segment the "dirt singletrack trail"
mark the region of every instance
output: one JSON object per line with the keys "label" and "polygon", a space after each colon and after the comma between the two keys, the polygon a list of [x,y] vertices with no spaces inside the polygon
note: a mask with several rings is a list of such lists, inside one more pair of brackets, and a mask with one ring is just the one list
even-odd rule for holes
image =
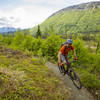
{"label": "dirt singletrack trail", "polygon": [[72,93],[73,98],[72,96],[73,100],[95,100],[93,96],[84,88],[80,89],[77,89],[74,85],[72,81],[68,76],[68,75],[63,76],[60,72],[56,64],[50,63],[52,62],[48,62],[44,65],[48,66],[48,68],[54,72],[59,78],[60,76],[60,78],[70,90]]}

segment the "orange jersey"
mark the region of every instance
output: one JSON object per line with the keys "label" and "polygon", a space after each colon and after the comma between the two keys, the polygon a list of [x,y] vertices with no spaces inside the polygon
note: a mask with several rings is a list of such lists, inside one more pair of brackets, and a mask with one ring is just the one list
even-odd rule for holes
{"label": "orange jersey", "polygon": [[73,45],[69,48],[65,46],[62,46],[62,49],[61,47],[60,52],[64,55],[68,54],[68,53],[71,49],[73,51],[74,50],[74,46]]}

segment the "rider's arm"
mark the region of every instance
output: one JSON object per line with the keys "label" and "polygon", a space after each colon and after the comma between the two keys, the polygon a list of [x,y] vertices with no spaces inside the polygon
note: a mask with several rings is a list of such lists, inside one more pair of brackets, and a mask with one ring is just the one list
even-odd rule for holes
{"label": "rider's arm", "polygon": [[58,63],[61,63],[61,61],[60,57],[63,52],[65,48],[65,46],[62,46],[62,49],[61,47],[58,53]]}
{"label": "rider's arm", "polygon": [[77,58],[76,53],[76,52],[73,45],[72,44],[72,49],[74,57],[75,58]]}
{"label": "rider's arm", "polygon": [[74,58],[77,58],[75,48],[73,51]]}
{"label": "rider's arm", "polygon": [[62,53],[59,51],[58,56],[58,62],[61,63],[61,61],[60,57]]}

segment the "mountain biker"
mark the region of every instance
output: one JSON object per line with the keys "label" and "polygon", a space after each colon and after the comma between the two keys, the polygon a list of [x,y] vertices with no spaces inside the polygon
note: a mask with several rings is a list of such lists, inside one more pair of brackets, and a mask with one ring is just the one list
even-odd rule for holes
{"label": "mountain biker", "polygon": [[73,51],[74,59],[77,60],[79,58],[77,58],[75,50],[73,45],[71,44],[73,43],[72,39],[68,39],[60,49],[58,55],[58,62],[61,69],[64,63],[67,63],[67,70],[66,70],[68,73],[68,69],[70,68],[68,68],[69,64],[68,57],[68,53],[71,49]]}

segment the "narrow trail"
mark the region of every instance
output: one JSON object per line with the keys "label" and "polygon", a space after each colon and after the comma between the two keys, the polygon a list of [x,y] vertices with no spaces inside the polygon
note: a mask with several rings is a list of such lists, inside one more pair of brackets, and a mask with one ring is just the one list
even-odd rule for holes
{"label": "narrow trail", "polygon": [[95,100],[93,96],[84,88],[80,89],[80,90],[76,88],[70,78],[66,75],[64,76],[60,73],[58,68],[57,65],[50,62],[48,62],[44,65],[48,66],[48,68],[52,70],[59,78],[60,76],[60,78],[65,84],[69,89],[70,91],[71,89],[72,93],[73,98],[72,96],[73,100]]}

